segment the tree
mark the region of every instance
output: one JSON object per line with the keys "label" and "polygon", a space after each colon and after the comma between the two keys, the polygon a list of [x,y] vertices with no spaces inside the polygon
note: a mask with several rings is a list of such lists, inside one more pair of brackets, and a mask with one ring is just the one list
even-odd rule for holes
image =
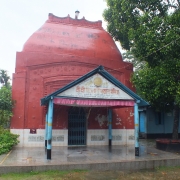
{"label": "tree", "polygon": [[11,87],[9,82],[8,82],[10,78],[8,75],[6,70],[2,70],[1,68],[0,73],[0,83],[4,85],[0,88],[0,126],[3,127],[7,127],[10,121],[10,119],[12,116],[12,110],[14,103],[13,99],[12,101],[11,92]]}
{"label": "tree", "polygon": [[5,86],[7,87],[8,85],[8,81],[10,80],[10,76],[9,78],[7,71],[2,69],[0,69],[0,83]]}
{"label": "tree", "polygon": [[104,15],[105,19],[108,23],[108,31],[115,39],[121,42],[122,47],[135,57],[136,63],[141,65],[136,70],[133,76],[132,80],[137,89],[139,94],[148,101],[158,110],[174,110],[175,113],[172,139],[177,139],[178,137],[179,114],[180,100],[180,56],[179,52],[180,32],[180,11],[179,9],[180,1],[150,0],[149,1],[141,0],[136,1],[132,0],[107,0],[108,9],[104,10]]}
{"label": "tree", "polygon": [[12,109],[15,103],[12,99],[11,94],[12,94],[11,90],[11,86],[9,82],[8,82],[10,78],[8,75],[7,71],[1,69],[0,72],[0,83],[4,86],[0,87],[0,155],[4,153],[6,153],[10,151],[15,144],[16,146],[19,142],[18,139],[19,135],[13,134],[12,134],[8,128],[10,124],[10,119],[12,116]]}
{"label": "tree", "polygon": [[140,0],[136,1],[132,0],[107,0],[107,3],[108,9],[105,9],[103,15],[105,19],[108,23],[107,28],[108,31],[111,35],[116,41],[120,41],[121,45],[124,49],[128,50],[132,47],[134,42],[130,39],[129,34],[129,30],[140,28],[138,27],[142,25],[141,18],[141,17],[146,16],[148,13],[149,17],[149,18],[153,18],[155,16],[163,17],[166,14],[167,10],[167,5],[163,3],[162,5],[160,0],[148,0],[150,1],[144,0]]}
{"label": "tree", "polygon": [[11,88],[9,87],[3,86],[0,90],[0,126],[5,127],[7,127],[10,121],[10,119],[12,116],[12,110],[14,103],[13,99],[12,101],[11,92]]}

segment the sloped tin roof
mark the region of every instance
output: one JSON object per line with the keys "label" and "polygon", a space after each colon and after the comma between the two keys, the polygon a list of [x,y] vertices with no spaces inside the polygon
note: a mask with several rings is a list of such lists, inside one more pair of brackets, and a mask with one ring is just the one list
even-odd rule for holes
{"label": "sloped tin roof", "polygon": [[[48,104],[48,103],[50,99],[55,97],[62,98],[79,98],[83,99],[84,98],[82,97],[74,97],[66,95],[65,91],[66,92],[68,92],[68,90],[81,83],[87,79],[95,75],[96,74],[98,74],[104,78],[109,82],[115,86],[119,89],[126,94],[127,99],[131,99],[131,98],[136,102],[138,103],[138,106],[147,106],[150,104],[141,98],[141,97],[134,93],[134,92],[124,85],[109,73],[105,70],[103,66],[100,66],[95,69],[81,77],[60,89],[48,95],[41,99],[41,106]],[[113,98],[112,96],[112,99],[121,100],[121,97],[117,98],[118,97]],[[87,98],[85,97],[84,97],[85,100]],[[124,100],[123,98],[122,100]]]}

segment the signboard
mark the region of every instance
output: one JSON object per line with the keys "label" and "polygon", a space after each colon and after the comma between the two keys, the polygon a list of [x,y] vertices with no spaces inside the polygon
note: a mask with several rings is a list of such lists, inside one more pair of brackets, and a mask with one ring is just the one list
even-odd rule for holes
{"label": "signboard", "polygon": [[69,89],[57,95],[57,96],[74,97],[84,98],[103,99],[120,99],[133,100],[133,98],[123,91],[110,82],[99,74],[97,73],[84,81]]}

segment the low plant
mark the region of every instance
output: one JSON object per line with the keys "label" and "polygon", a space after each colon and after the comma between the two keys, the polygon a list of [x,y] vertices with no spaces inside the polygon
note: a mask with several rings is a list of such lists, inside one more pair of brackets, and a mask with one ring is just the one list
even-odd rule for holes
{"label": "low plant", "polygon": [[4,174],[0,175],[0,180],[8,180],[6,179],[13,180],[47,180],[79,180],[86,179],[85,176],[88,172],[87,170],[65,170],[61,171],[55,170],[51,170],[47,171],[41,172],[34,171],[23,173],[14,173]]}
{"label": "low plant", "polygon": [[54,170],[42,172],[33,171],[26,173],[14,173],[4,174],[0,175],[0,179],[3,180],[32,180],[83,180],[95,180],[99,179],[104,180],[159,180],[157,179],[164,180],[179,180],[180,174],[180,167],[159,167],[159,168],[137,171],[122,171],[116,170],[118,171],[112,170],[107,171],[103,171],[77,170],[68,170],[62,171]]}
{"label": "low plant", "polygon": [[0,155],[8,152],[12,149],[13,146],[18,144],[19,143],[18,139],[19,135],[13,134],[9,131],[11,130],[0,128]]}

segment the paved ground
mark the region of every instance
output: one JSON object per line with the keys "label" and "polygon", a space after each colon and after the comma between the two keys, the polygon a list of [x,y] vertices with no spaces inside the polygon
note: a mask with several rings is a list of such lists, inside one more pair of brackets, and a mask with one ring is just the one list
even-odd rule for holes
{"label": "paved ground", "polygon": [[180,154],[161,151],[156,149],[154,141],[140,140],[140,156],[135,158],[134,146],[112,146],[111,150],[108,146],[100,146],[78,147],[52,147],[52,160],[47,160],[46,155],[45,148],[41,147],[24,148],[16,147],[9,153],[5,155],[0,155],[0,173],[17,172],[40,171],[54,169],[60,169],[58,170],[67,169],[90,169],[109,170],[114,169],[118,170],[147,169],[154,168],[160,166],[171,166],[180,165]]}

